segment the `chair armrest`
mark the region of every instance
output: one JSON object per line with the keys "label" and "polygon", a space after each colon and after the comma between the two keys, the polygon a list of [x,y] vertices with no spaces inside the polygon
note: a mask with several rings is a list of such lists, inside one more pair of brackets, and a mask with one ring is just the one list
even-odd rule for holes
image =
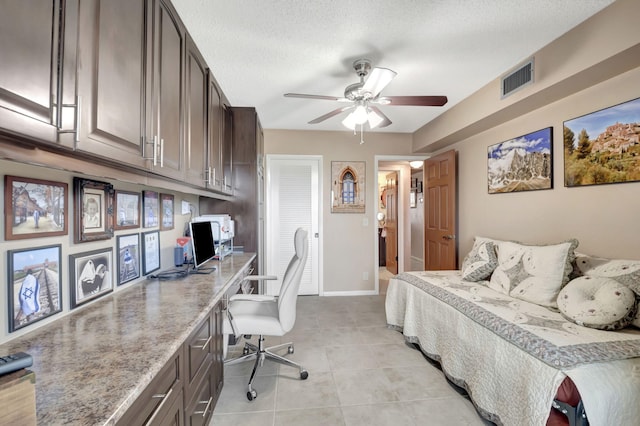
{"label": "chair armrest", "polygon": [[244,280],[249,281],[269,280],[277,280],[277,276],[269,275],[248,275],[244,277]]}
{"label": "chair armrest", "polygon": [[229,302],[242,300],[243,301],[267,302],[273,301],[275,300],[275,296],[262,295],[258,294],[243,294],[240,293],[232,295],[229,299]]}

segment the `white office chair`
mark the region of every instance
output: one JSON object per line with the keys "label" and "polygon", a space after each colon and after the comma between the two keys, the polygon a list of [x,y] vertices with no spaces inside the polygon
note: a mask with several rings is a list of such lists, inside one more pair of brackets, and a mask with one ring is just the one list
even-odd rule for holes
{"label": "white office chair", "polygon": [[[308,250],[308,235],[304,229],[298,228],[295,233],[294,240],[295,252],[284,274],[280,292],[277,297],[258,294],[237,294],[230,298],[224,322],[223,332],[227,341],[229,334],[236,336],[259,335],[257,346],[247,342],[243,350],[243,355],[237,358],[225,360],[225,365],[231,365],[255,358],[255,362],[248,384],[247,398],[250,402],[257,397],[257,391],[251,387],[258,368],[267,359],[286,365],[298,368],[302,380],[307,379],[308,373],[302,366],[273,352],[274,350],[287,347],[289,355],[294,352],[293,343],[287,343],[268,348],[264,348],[264,336],[283,336],[293,328],[296,317],[296,303],[302,275],[307,258]],[[251,276],[251,279],[273,279],[274,277]]]}

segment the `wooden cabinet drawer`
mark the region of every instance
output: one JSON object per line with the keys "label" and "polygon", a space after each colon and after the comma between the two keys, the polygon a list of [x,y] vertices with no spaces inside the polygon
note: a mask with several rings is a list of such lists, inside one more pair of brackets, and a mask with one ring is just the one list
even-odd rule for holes
{"label": "wooden cabinet drawer", "polygon": [[185,424],[191,426],[202,426],[207,425],[213,412],[216,400],[214,392],[213,377],[210,373],[212,364],[209,360],[206,364],[206,370],[202,376],[198,375],[199,381],[194,388],[193,396],[187,406],[185,412]]}
{"label": "wooden cabinet drawer", "polygon": [[176,398],[180,403],[180,407],[182,407],[182,378],[181,364],[182,358],[179,350],[166,364],[142,393],[117,424],[125,426],[140,425],[155,425],[164,424],[164,420],[175,408]]}
{"label": "wooden cabinet drawer", "polygon": [[187,381],[185,391],[187,401],[191,398],[193,390],[193,385],[202,370],[211,359],[212,347],[213,343],[214,333],[211,315],[209,314],[194,331],[186,341],[184,345],[185,357],[185,372]]}

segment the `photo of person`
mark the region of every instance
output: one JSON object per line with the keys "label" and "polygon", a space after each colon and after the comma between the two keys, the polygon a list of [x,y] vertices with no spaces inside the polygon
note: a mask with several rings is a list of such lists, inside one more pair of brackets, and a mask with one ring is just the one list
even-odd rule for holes
{"label": "photo of person", "polygon": [[101,201],[99,196],[95,194],[85,194],[83,201],[83,225],[84,229],[92,229],[101,228]]}
{"label": "photo of person", "polygon": [[70,255],[69,264],[70,262],[71,306],[73,308],[83,303],[113,291],[112,248],[108,249],[101,249],[90,252],[74,255]]}

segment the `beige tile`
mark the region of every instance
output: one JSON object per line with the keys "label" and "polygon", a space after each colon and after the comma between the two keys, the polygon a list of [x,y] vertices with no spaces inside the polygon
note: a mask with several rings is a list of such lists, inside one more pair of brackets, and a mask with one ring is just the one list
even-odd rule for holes
{"label": "beige tile", "polygon": [[214,414],[241,413],[255,411],[275,411],[275,401],[277,377],[273,376],[258,377],[254,381],[253,389],[257,391],[258,397],[251,401],[247,400],[247,384],[249,376],[245,377],[225,377],[223,389],[215,408]]}
{"label": "beige tile", "polygon": [[233,414],[214,414],[210,423],[208,424],[211,426],[261,426],[270,425],[274,423],[275,412],[271,411],[263,411],[259,412],[252,412]]}
{"label": "beige tile", "polygon": [[419,423],[415,423],[410,412],[407,412],[404,403],[399,403],[387,403],[367,405],[350,406],[342,407],[343,414],[346,426],[395,426],[430,425],[428,421],[423,421]]}
{"label": "beige tile", "polygon": [[317,408],[294,410],[276,411],[275,416],[275,426],[341,426],[345,425],[341,409],[338,407],[328,407],[324,408]]}
{"label": "beige tile", "polygon": [[486,424],[477,413],[472,403],[468,400],[460,396],[456,397],[440,398],[420,401],[406,402],[407,409],[412,415],[415,422],[428,418],[430,426],[449,426],[453,425],[466,426],[482,426]]}
{"label": "beige tile", "polygon": [[371,356],[371,346],[367,345],[347,345],[343,346],[332,346],[326,348],[326,353],[331,371],[365,369],[370,369],[378,367],[378,364],[375,358]]}
{"label": "beige tile", "polygon": [[333,377],[329,371],[322,373],[310,373],[306,380],[284,376],[280,376],[277,383],[278,389],[276,400],[276,411],[296,409],[327,407],[339,407],[339,402]]}
{"label": "beige tile", "polygon": [[342,370],[333,372],[339,399],[342,406],[380,403],[398,401],[399,399],[395,392],[394,387],[384,372],[380,369],[370,369],[366,370]]}

